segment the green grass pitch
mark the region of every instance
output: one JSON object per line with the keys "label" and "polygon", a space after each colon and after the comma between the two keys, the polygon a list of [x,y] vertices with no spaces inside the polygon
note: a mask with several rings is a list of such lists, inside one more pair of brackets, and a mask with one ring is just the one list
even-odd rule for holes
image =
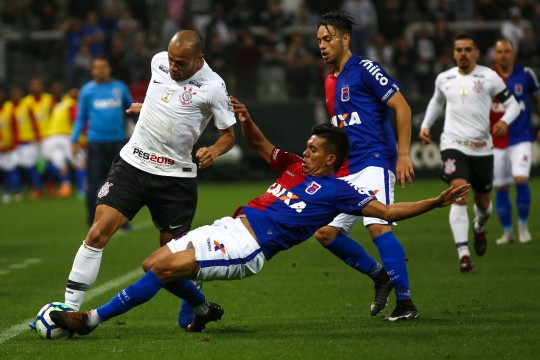
{"label": "green grass pitch", "polygon": [[[260,359],[525,359],[537,358],[540,351],[540,313],[538,309],[540,259],[540,179],[533,179],[531,186],[533,198],[530,223],[533,240],[530,244],[494,245],[501,231],[495,213],[487,226],[489,246],[485,257],[472,256],[476,267],[472,274],[461,274],[448,222],[448,209],[438,209],[422,216],[399,223],[395,230],[407,253],[412,295],[421,317],[411,322],[390,323],[382,319],[394,308],[394,293],[382,316],[371,317],[368,312],[373,293],[372,282],[342,263],[312,239],[289,251],[283,252],[267,263],[259,275],[242,281],[206,283],[203,289],[208,298],[224,306],[225,316],[219,323],[210,323],[203,334],[187,334],[178,327],[176,321],[180,301],[163,290],[149,302],[100,326],[88,336],[56,341],[46,341],[24,326],[46,302],[63,301],[65,283],[74,255],[86,232],[83,204],[73,199],[49,199],[0,206],[0,358],[5,359]],[[104,303],[138,277],[140,265],[147,255],[157,247],[157,233],[145,208],[133,221],[134,232],[114,236],[105,250],[100,273],[83,306],[84,311]],[[219,217],[232,214],[236,207],[263,193],[271,181],[261,183],[201,183],[199,187],[199,203],[194,226],[206,224]],[[417,180],[405,189],[396,189],[396,201],[409,201],[436,195],[446,187],[442,181]],[[360,225],[351,233],[375,258],[379,256],[366,231]]]}

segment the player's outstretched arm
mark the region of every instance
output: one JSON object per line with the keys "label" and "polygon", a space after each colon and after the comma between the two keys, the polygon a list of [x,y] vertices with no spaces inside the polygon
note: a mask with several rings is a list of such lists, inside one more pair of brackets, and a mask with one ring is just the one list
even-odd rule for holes
{"label": "player's outstretched arm", "polygon": [[246,106],[233,96],[230,96],[231,104],[233,110],[238,116],[242,131],[243,136],[251,147],[268,163],[270,163],[272,150],[274,149],[274,145],[267,140],[264,135],[252,120]]}
{"label": "player's outstretched arm", "polygon": [[386,205],[378,201],[371,201],[362,211],[362,215],[371,217],[375,217],[386,220],[390,222],[402,220],[416,216],[438,207],[444,207],[460,200],[467,195],[470,185],[469,183],[456,188],[452,187],[452,186],[445,190],[437,197],[426,199],[416,202],[402,202],[389,205]]}

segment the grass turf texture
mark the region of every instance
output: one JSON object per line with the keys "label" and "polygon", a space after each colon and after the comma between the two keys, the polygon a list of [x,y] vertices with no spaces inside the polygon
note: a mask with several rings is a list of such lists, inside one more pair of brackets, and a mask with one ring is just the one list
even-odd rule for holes
{"label": "grass turf texture", "polygon": [[[540,247],[540,225],[538,221],[540,198],[540,181],[534,178],[531,184],[533,198],[530,221],[532,243],[497,246],[494,242],[501,232],[495,212],[487,227],[489,246],[485,257],[471,256],[476,267],[472,274],[461,274],[448,222],[448,209],[441,209],[400,223],[394,230],[407,252],[412,294],[422,317],[413,321],[392,323],[383,320],[383,316],[369,317],[369,307],[373,295],[372,282],[342,263],[312,239],[294,249],[283,252],[267,263],[259,275],[239,282],[214,282],[205,284],[204,293],[225,308],[222,322],[209,324],[204,334],[188,334],[180,330],[176,323],[179,301],[164,290],[149,302],[100,326],[88,336],[59,341],[46,341],[30,330],[5,338],[11,328],[34,316],[45,303],[63,300],[65,281],[75,253],[85,234],[84,205],[73,199],[49,199],[0,206],[0,358],[5,359],[41,358],[46,359],[146,359],[150,358],[207,359],[292,359],[365,358],[412,359],[435,358],[519,359],[536,358],[539,352],[540,314],[537,307]],[[133,221],[135,232],[114,236],[105,250],[101,270],[93,289],[138,268],[143,260],[157,245],[157,235],[146,208]],[[200,198],[194,226],[206,224],[219,217],[231,214],[235,207],[262,193],[270,182],[241,184],[199,184]],[[437,194],[445,187],[441,181],[418,181],[404,190],[396,189],[396,201],[411,201]],[[101,305],[130,283],[130,280],[89,299],[83,306],[84,311]],[[376,259],[379,255],[364,229],[360,225],[351,233]],[[394,293],[383,314],[387,316],[394,306]]]}

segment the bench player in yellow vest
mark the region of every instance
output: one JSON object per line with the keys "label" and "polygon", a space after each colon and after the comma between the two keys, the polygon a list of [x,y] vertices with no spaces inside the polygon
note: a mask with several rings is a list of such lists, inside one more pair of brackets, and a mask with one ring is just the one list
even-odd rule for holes
{"label": "bench player in yellow vest", "polygon": [[38,144],[40,139],[39,126],[36,121],[30,110],[30,100],[27,98],[23,98],[23,93],[21,88],[15,87],[11,93],[11,100],[14,106],[12,110],[12,114],[15,118],[18,137],[17,146],[15,150],[17,166],[23,169],[27,174],[30,185],[30,190],[29,194],[31,198],[36,200],[42,197],[42,182],[37,169],[37,164],[39,156],[39,149]]}
{"label": "bench player in yellow vest", "polygon": [[[28,115],[25,115],[19,122],[22,147],[18,147],[18,155],[19,165],[26,169],[30,179],[32,189],[30,194],[33,199],[39,199],[42,195],[42,181],[37,170],[37,163],[41,155],[40,150],[40,142],[47,128],[53,103],[53,99],[51,94],[44,92],[43,87],[43,82],[37,78],[32,78],[29,83],[29,94],[23,98],[21,106],[27,109]],[[23,138],[23,131],[24,133],[24,141]]]}
{"label": "bench player in yellow vest", "polygon": [[12,92],[15,99],[22,97],[22,89],[11,88],[10,93],[10,98],[4,102],[0,108],[0,169],[4,174],[2,202],[7,203],[11,202],[13,195],[13,200],[18,202],[22,200],[20,177],[17,168],[17,160],[15,150],[17,146],[18,139],[16,119],[14,115],[14,109],[16,106],[12,100]]}
{"label": "bench player in yellow vest", "polygon": [[[84,193],[85,169],[85,155],[82,147],[76,155],[72,154],[70,138],[74,119],[76,118],[78,89],[71,89],[68,93],[64,94],[55,104],[52,109],[48,126],[43,134],[42,147],[42,151],[45,158],[51,163],[55,173],[55,177],[59,179],[60,187],[58,193],[59,197],[67,197],[71,195],[72,190],[70,178],[70,166],[74,168],[76,172],[76,180],[78,193]],[[85,139],[84,135],[80,135],[79,144],[84,145]],[[55,84],[55,86],[64,86],[61,84]]]}

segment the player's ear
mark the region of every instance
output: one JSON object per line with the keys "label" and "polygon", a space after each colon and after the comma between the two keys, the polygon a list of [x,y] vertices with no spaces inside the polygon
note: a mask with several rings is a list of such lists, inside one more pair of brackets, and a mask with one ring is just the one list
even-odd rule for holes
{"label": "player's ear", "polygon": [[330,154],[327,156],[327,160],[326,162],[327,166],[332,166],[336,161],[336,156],[334,154]]}
{"label": "player's ear", "polygon": [[343,45],[346,47],[348,47],[350,43],[351,35],[350,33],[344,33],[343,36]]}

